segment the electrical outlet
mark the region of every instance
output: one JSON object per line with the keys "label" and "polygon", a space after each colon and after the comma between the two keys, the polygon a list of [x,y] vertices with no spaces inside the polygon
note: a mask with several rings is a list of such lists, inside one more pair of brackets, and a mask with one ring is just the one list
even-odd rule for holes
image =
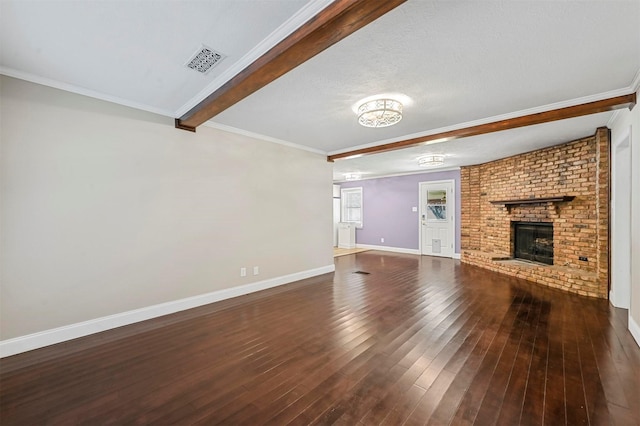
{"label": "electrical outlet", "polygon": [[241,267],[243,268],[240,268],[240,276],[242,277],[246,277],[247,273],[247,269],[245,267]]}
{"label": "electrical outlet", "polygon": [[384,238],[380,238],[380,242],[383,243],[384,243],[385,239]]}
{"label": "electrical outlet", "polygon": [[253,269],[253,274],[254,276],[259,274],[259,268],[258,266],[254,266]]}
{"label": "electrical outlet", "polygon": [[413,206],[415,207],[412,207],[412,212],[417,212],[417,207]]}

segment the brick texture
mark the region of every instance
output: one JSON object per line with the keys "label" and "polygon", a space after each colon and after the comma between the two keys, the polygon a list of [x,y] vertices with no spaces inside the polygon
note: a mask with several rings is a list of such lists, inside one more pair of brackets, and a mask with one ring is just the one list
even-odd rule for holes
{"label": "brick texture", "polygon": [[[603,298],[608,297],[609,277],[609,215],[610,145],[608,128],[599,128],[594,136],[480,165],[461,168],[461,237],[462,261],[467,263],[582,295]],[[552,222],[554,227],[554,265],[545,265],[511,259],[513,251],[512,222]],[[575,196],[572,201],[555,203],[547,202],[514,206],[510,209],[490,202],[497,200],[540,198],[565,195]]]}

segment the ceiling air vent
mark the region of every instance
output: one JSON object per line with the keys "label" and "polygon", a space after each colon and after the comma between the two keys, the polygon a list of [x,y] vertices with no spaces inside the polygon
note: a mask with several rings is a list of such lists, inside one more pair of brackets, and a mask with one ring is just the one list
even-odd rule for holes
{"label": "ceiling air vent", "polygon": [[186,65],[188,67],[202,73],[206,73],[218,63],[226,57],[218,52],[203,45],[189,61]]}

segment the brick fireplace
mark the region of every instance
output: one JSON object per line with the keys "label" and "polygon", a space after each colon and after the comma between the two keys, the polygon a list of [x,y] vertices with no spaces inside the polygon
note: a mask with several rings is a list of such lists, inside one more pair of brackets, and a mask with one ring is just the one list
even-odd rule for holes
{"label": "brick fireplace", "polygon": [[[609,129],[600,127],[593,136],[536,151],[461,169],[461,258],[463,262],[579,294],[603,298],[608,297],[609,263]],[[525,231],[518,237],[530,239],[517,248],[516,231],[519,227]],[[521,257],[522,250],[533,252]]]}

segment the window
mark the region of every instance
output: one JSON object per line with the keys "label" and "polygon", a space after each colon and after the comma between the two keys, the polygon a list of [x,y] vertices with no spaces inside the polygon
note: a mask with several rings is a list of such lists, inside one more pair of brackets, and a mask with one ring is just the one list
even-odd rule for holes
{"label": "window", "polygon": [[361,186],[356,188],[346,188],[341,190],[342,220],[344,222],[355,223],[357,227],[362,228],[363,224],[363,190]]}
{"label": "window", "polygon": [[447,204],[447,193],[446,189],[444,190],[427,190],[427,204],[426,208],[427,216],[427,221],[432,222],[447,222],[447,210],[446,212]]}

